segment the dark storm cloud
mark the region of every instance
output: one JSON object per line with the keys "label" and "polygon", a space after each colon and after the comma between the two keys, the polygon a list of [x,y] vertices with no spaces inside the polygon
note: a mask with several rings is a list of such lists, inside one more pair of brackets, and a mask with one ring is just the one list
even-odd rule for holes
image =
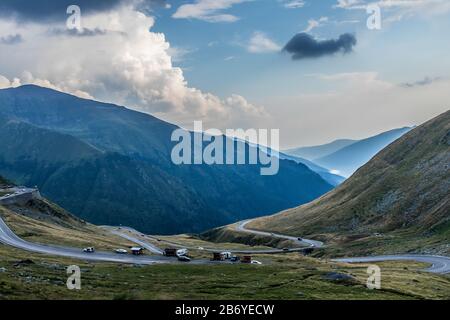
{"label": "dark storm cloud", "polygon": [[[132,3],[133,0],[0,0],[0,16],[7,17],[12,17],[21,21],[32,21],[36,22],[52,20],[64,20],[67,18],[66,11],[70,5],[78,5],[81,9],[83,13],[89,13],[103,11],[113,9],[123,3]],[[146,0],[141,2],[141,7],[147,8],[153,5],[161,5],[165,3],[165,0]]]}
{"label": "dark storm cloud", "polygon": [[306,33],[299,33],[292,38],[286,45],[282,51],[287,52],[292,55],[292,60],[297,60],[309,58],[318,58],[323,56],[332,55],[341,52],[344,54],[352,52],[354,46],[356,45],[357,41],[355,36],[349,33],[343,34],[337,39],[323,40],[318,40]]}
{"label": "dark storm cloud", "polygon": [[19,34],[15,34],[17,35],[9,35],[4,37],[0,37],[0,44],[11,45],[17,44],[23,42],[23,39],[21,35]]}

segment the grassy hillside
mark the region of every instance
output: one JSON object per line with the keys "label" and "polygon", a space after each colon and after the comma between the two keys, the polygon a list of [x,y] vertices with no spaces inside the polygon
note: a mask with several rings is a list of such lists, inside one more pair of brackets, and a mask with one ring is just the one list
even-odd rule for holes
{"label": "grassy hillside", "polygon": [[[365,287],[367,276],[366,265],[352,265],[336,263],[301,256],[297,254],[261,255],[254,258],[263,261],[263,265],[222,264],[218,265],[192,265],[188,264],[143,266],[89,262],[73,259],[49,256],[31,253],[0,244],[0,299],[113,299],[117,300],[130,299],[282,299],[286,300],[313,299],[450,299],[450,278],[418,271],[426,266],[424,264],[404,262],[400,263],[394,262],[379,264],[383,271],[383,282],[381,290],[370,290]],[[83,247],[89,245],[105,250],[131,245],[125,241],[110,234],[106,231],[81,221],[62,209],[47,201],[32,201],[25,206],[0,207],[0,214],[18,235],[29,241]],[[77,265],[81,267],[82,287],[80,291],[71,291],[66,288],[67,275],[66,268],[71,265]],[[162,237],[163,241],[181,241],[186,245],[211,247],[215,245],[186,236],[177,237]]]}
{"label": "grassy hillside", "polygon": [[113,250],[122,247],[131,247],[133,244],[102,229],[87,223],[72,215],[63,209],[52,203],[44,199],[40,200],[33,200],[24,205],[16,205],[0,206],[0,216],[7,224],[18,236],[27,241],[48,244],[54,244],[72,246],[81,249],[88,246],[93,246],[99,249],[108,250]]}
{"label": "grassy hillside", "polygon": [[345,252],[345,247],[350,248],[356,253],[388,251],[393,252],[418,251],[450,254],[450,169],[450,111],[414,129],[382,151],[338,188],[310,203],[272,216],[255,220],[250,226],[252,228],[275,231],[294,235],[316,237],[335,244]]}

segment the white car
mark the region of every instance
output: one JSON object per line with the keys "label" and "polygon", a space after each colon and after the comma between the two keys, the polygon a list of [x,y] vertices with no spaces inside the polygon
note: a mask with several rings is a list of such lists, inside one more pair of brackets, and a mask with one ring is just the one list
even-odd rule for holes
{"label": "white car", "polygon": [[129,252],[127,250],[123,249],[117,249],[116,248],[115,253],[120,254],[126,254]]}
{"label": "white car", "polygon": [[186,249],[180,249],[176,251],[176,255],[179,256],[184,256],[188,255],[188,250]]}
{"label": "white car", "polygon": [[87,247],[89,248],[84,248],[83,251],[85,253],[94,253],[95,251],[96,250],[92,247]]}
{"label": "white car", "polygon": [[251,263],[252,264],[262,265],[262,263],[256,260],[252,260]]}

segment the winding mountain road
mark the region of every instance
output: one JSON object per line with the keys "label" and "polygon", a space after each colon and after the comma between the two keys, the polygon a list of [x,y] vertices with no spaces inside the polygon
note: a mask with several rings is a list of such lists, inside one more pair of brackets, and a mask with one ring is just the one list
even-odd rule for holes
{"label": "winding mountain road", "polygon": [[[312,248],[320,248],[324,246],[324,243],[319,241],[301,238],[290,236],[255,230],[247,229],[245,226],[253,220],[247,220],[238,224],[237,228],[236,226],[236,231],[250,233],[258,235],[273,237],[292,241],[296,244],[304,246],[308,246]],[[301,248],[302,250],[305,248]]]}
{"label": "winding mountain road", "polygon": [[332,259],[336,262],[353,263],[367,263],[371,262],[394,261],[414,261],[428,263],[432,266],[424,270],[428,272],[442,274],[450,274],[450,258],[442,256],[430,255],[417,255],[409,254],[407,255],[385,255],[369,257],[344,258],[342,259]]}
{"label": "winding mountain road", "polygon": [[[131,235],[114,229],[110,229],[111,233],[124,238],[143,247],[149,251],[156,254],[155,256],[141,256],[119,255],[115,253],[102,252],[86,253],[79,249],[74,248],[50,245],[45,245],[28,242],[20,238],[8,227],[4,221],[0,218],[0,243],[28,251],[37,253],[78,259],[90,261],[98,261],[131,264],[143,264],[147,265],[161,263],[177,263],[177,261],[163,256],[161,249],[149,243]],[[353,263],[360,263],[390,261],[417,261],[431,264],[431,266],[424,271],[435,273],[446,274],[450,273],[450,257],[430,255],[418,255],[407,254],[403,255],[390,255],[336,259],[331,260],[336,262]],[[320,248],[325,247],[323,243],[319,241],[255,230],[245,228],[253,220],[247,220],[237,224],[236,231],[271,237],[293,241],[296,244],[313,248]],[[256,254],[290,252],[300,251],[306,249],[304,247],[290,249],[252,250],[237,250],[205,249],[205,251],[230,251],[235,253],[252,254]],[[35,191],[34,189],[25,189],[20,189],[14,194],[6,196],[9,200],[27,193],[31,193]],[[201,264],[213,263],[208,260],[196,260],[192,263]],[[124,227],[123,229],[138,233],[133,229]]]}
{"label": "winding mountain road", "polygon": [[[250,255],[257,254],[271,254],[291,252],[297,252],[302,251],[306,247],[283,249],[259,249],[251,250],[219,248],[211,248],[203,247],[200,250],[198,246],[188,246],[185,244],[179,243],[172,241],[166,240],[162,240],[158,237],[150,235],[144,235],[140,232],[132,228],[128,227],[122,227],[102,226],[102,227],[115,234],[135,243],[139,244],[143,247],[152,252],[158,254],[163,254],[162,250],[152,244],[138,238],[140,235],[146,238],[163,243],[176,248],[183,248],[191,250],[199,250],[207,252],[229,252],[233,254],[246,254]],[[135,236],[131,235],[134,234]]]}
{"label": "winding mountain road", "polygon": [[45,245],[28,242],[20,238],[8,227],[4,221],[0,217],[0,243],[28,251],[37,253],[78,259],[92,261],[97,261],[132,264],[151,264],[169,262],[161,256],[152,257],[145,256],[128,256],[105,252],[85,253],[80,249],[65,247]]}
{"label": "winding mountain road", "polygon": [[118,231],[109,229],[111,233],[121,237],[139,245],[151,252],[155,254],[162,255],[163,251],[159,248],[147,242],[141,240],[137,238],[123,232]]}
{"label": "winding mountain road", "polygon": [[[432,266],[424,270],[428,272],[442,274],[450,274],[450,259],[449,257],[433,255],[425,255],[405,254],[403,255],[385,255],[366,257],[360,257],[336,259],[332,259],[331,261],[347,263],[366,263],[371,262],[394,261],[414,261],[428,263]],[[245,228],[247,227],[245,226],[253,220],[246,220],[248,221],[241,222],[235,230],[259,235],[270,236],[283,239],[291,240],[299,242],[297,238],[291,236],[281,235],[273,233],[259,231]],[[306,239],[302,239],[301,243],[308,243],[312,247],[320,248],[324,246],[322,242]]]}

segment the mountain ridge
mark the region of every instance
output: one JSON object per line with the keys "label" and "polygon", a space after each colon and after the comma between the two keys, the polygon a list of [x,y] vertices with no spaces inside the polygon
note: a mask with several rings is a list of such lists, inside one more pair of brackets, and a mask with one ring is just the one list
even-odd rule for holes
{"label": "mountain ridge", "polygon": [[359,140],[347,139],[338,139],[331,142],[321,145],[300,147],[288,149],[283,151],[287,154],[299,157],[304,158],[310,161],[314,161],[316,159],[326,156],[339,150],[358,141]]}

